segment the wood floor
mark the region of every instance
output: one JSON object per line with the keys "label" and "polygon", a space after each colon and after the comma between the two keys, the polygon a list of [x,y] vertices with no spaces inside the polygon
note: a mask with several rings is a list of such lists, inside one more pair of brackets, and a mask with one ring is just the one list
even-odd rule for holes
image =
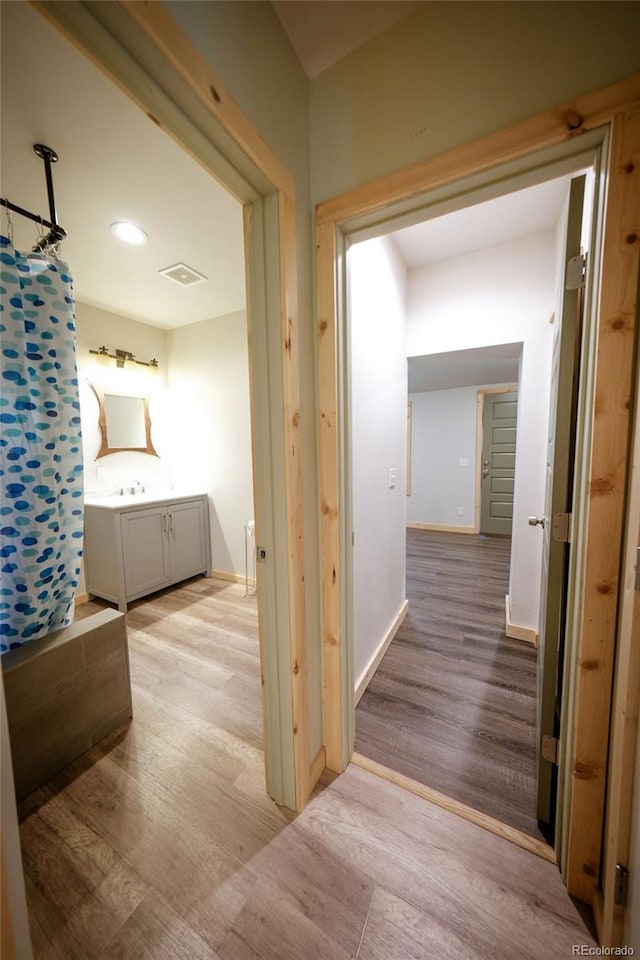
{"label": "wood floor", "polygon": [[37,960],[386,960],[458,958],[504,960],[566,960],[574,944],[594,944],[586,925],[562,885],[556,867],[354,766],[337,779],[324,778],[304,812],[297,816],[276,807],[263,792],[255,600],[242,597],[242,587],[198,579],[133,606],[127,616],[134,690],[134,718],[128,729],[110,738],[25,801],[21,809],[24,864]]}
{"label": "wood floor", "polygon": [[536,652],[532,645],[505,637],[505,595],[508,591],[510,539],[408,529],[407,534],[407,580],[408,614],[356,709],[356,749],[359,753],[537,838],[541,838],[535,813],[536,767],[535,738]]}

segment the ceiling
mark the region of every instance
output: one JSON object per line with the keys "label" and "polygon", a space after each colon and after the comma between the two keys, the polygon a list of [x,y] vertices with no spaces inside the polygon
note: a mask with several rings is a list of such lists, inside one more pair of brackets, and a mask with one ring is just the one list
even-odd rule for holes
{"label": "ceiling", "polygon": [[522,347],[522,343],[510,343],[491,346],[413,357],[408,358],[408,393],[415,393],[471,386],[518,382],[519,372],[519,360]]}
{"label": "ceiling", "polygon": [[567,193],[567,187],[570,177],[563,177],[512,193],[394,232],[391,236],[408,269],[413,269],[467,254],[487,247],[503,245],[532,235],[554,231]]}
{"label": "ceiling", "polygon": [[[2,196],[49,218],[43,166],[31,148],[38,141],[53,147],[61,157],[53,171],[59,219],[69,235],[62,248],[73,275],[76,299],[161,328],[172,328],[244,309],[245,285],[242,207],[26,2],[0,3],[2,23]],[[150,239],[145,247],[128,247],[110,235],[111,222],[130,219],[144,228]],[[181,260],[208,278],[207,282],[184,288],[157,273]],[[15,247],[28,250],[37,238],[37,225],[14,215]]]}
{"label": "ceiling", "polygon": [[[61,160],[53,169],[59,218],[69,235],[62,248],[73,275],[76,299],[167,330],[245,308],[245,283],[242,216],[241,206],[26,2],[0,3],[2,26],[2,195],[31,210],[48,214],[43,166],[31,146],[42,141],[57,150]],[[566,191],[566,179],[537,186],[401,230],[391,235],[409,269],[553,229]],[[325,37],[334,34],[333,57],[339,40],[362,43],[367,30],[383,28],[416,4],[400,2],[311,2],[275,2],[290,24],[297,16],[309,29],[315,15],[333,24],[332,31],[324,27]],[[150,234],[145,247],[131,248],[112,238],[109,224],[120,219],[135,221]],[[207,277],[207,282],[183,288],[157,272],[181,261]],[[36,225],[14,216],[15,246],[29,250],[37,236]],[[353,34],[342,27],[349,21],[359,27]],[[316,30],[319,47],[322,30]]]}
{"label": "ceiling", "polygon": [[404,18],[424,4],[424,0],[303,0],[272,0],[272,4],[307,75],[314,77],[354,50],[398,21]]}

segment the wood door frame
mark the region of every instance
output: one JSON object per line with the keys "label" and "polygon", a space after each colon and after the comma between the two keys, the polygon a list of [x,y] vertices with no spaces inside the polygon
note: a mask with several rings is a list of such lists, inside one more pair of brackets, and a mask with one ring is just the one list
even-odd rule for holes
{"label": "wood door frame", "polygon": [[567,762],[563,872],[570,893],[590,903],[598,883],[606,785],[606,771],[621,540],[624,528],[625,466],[627,455],[640,240],[635,200],[640,194],[640,73],[501,131],[388,175],[319,204],[316,209],[320,480],[325,737],[327,766],[338,773],[347,767],[353,747],[352,698],[347,607],[344,516],[348,508],[344,478],[344,427],[342,421],[344,384],[343,315],[345,235],[352,221],[381,220],[381,213],[452,184],[524,159],[542,155],[588,137],[588,131],[602,131],[609,144],[602,185],[606,200],[594,338],[587,346],[592,365],[590,408],[584,411],[590,442],[584,453],[581,494],[583,511],[579,536],[583,564],[574,571],[575,622],[573,681],[570,730],[565,734]]}
{"label": "wood door frame", "polygon": [[483,410],[485,395],[490,394],[510,393],[518,392],[519,384],[514,385],[490,386],[481,388],[476,391],[476,433],[474,511],[474,531],[476,535],[480,533],[482,473],[482,451],[484,438],[483,419]]}
{"label": "wood door frame", "polygon": [[254,484],[257,540],[267,548],[267,561],[261,565],[259,608],[265,763],[268,792],[277,802],[298,810],[303,808],[324,765],[324,750],[309,763],[305,620],[303,510],[300,428],[299,338],[295,183],[293,176],[240,109],[217,76],[161,3],[126,0],[116,3],[86,5],[75,0],[30,0],[32,6],[128,95],[159,126],[244,205]]}
{"label": "wood door frame", "polygon": [[[623,945],[624,908],[616,904],[614,896],[617,863],[629,868],[630,846],[634,798],[637,810],[638,798],[634,796],[634,781],[638,784],[638,770],[634,778],[630,775],[635,763],[640,701],[640,596],[636,587],[637,567],[640,563],[637,551],[640,547],[640,377],[636,378],[635,389],[633,449],[629,461],[626,540],[623,555],[622,586],[618,626],[609,772],[610,793],[606,811],[601,888],[598,892],[595,913],[602,942],[614,947]],[[636,339],[636,352],[640,345]]]}

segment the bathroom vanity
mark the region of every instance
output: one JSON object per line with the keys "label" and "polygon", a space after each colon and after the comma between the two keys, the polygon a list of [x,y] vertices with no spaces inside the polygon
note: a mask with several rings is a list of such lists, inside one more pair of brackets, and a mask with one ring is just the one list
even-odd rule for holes
{"label": "bathroom vanity", "polygon": [[162,497],[145,493],[85,498],[85,529],[84,552],[88,593],[117,603],[119,611],[126,612],[128,602],[201,573],[209,576],[211,566],[208,499],[205,494]]}

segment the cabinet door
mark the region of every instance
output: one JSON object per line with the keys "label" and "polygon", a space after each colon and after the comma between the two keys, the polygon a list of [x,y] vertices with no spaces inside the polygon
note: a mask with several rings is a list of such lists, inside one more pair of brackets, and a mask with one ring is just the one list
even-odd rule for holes
{"label": "cabinet door", "polygon": [[126,594],[128,598],[144,595],[160,588],[169,582],[171,578],[168,545],[166,507],[151,507],[146,509],[121,515],[121,527]]}
{"label": "cabinet door", "polygon": [[207,528],[205,513],[205,502],[200,500],[170,505],[169,509],[169,547],[172,582],[176,582],[207,571],[208,555],[206,542]]}

